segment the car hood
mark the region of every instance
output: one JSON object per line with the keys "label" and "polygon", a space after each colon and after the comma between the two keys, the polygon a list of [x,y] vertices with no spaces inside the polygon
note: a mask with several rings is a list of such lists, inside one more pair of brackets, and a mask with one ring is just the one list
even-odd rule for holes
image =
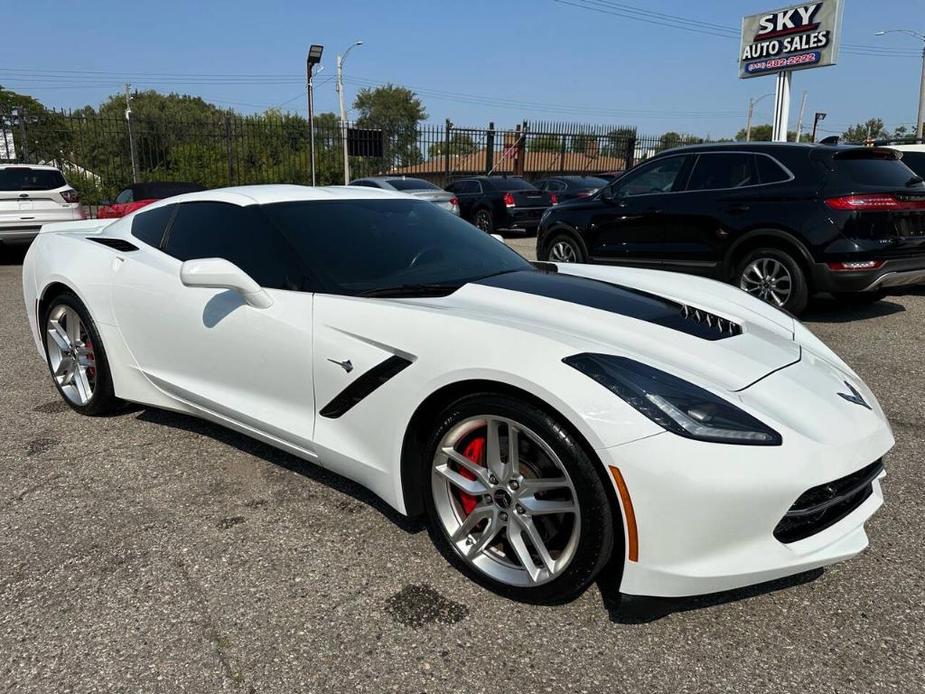
{"label": "car hood", "polygon": [[449,202],[454,196],[453,194],[447,191],[424,189],[426,190],[416,190],[406,191],[407,194],[420,199],[432,202]]}
{"label": "car hood", "polygon": [[[520,331],[558,340],[574,353],[586,351],[617,354],[637,359],[684,377],[730,391],[742,390],[774,371],[800,361],[801,347],[794,339],[794,319],[728,285],[673,273],[573,265],[554,266],[548,263],[546,270],[511,272],[467,284],[449,296],[433,299],[415,299],[411,301],[458,312],[470,318],[502,324]],[[509,346],[515,350],[530,350],[529,340]]]}

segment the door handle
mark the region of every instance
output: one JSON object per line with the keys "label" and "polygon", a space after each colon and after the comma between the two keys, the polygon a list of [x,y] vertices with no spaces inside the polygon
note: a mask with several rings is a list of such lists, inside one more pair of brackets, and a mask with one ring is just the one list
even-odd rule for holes
{"label": "door handle", "polygon": [[750,210],[750,205],[741,203],[731,205],[726,208],[726,212],[732,214],[739,214],[744,213]]}

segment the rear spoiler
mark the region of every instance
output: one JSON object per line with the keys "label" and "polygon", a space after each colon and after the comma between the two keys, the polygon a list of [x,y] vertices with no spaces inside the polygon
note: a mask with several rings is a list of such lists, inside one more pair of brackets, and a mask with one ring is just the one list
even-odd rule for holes
{"label": "rear spoiler", "polygon": [[89,234],[98,232],[112,223],[114,219],[90,219],[86,220],[50,223],[42,225],[39,233],[48,233],[77,232],[85,234]]}

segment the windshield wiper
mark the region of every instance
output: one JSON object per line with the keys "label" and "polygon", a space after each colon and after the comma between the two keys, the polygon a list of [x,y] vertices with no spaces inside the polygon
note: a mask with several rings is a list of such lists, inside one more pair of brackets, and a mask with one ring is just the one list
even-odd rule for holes
{"label": "windshield wiper", "polygon": [[456,284],[433,284],[418,283],[414,284],[404,284],[388,287],[382,287],[360,292],[357,296],[366,297],[394,297],[417,296],[445,296],[457,290],[460,285]]}

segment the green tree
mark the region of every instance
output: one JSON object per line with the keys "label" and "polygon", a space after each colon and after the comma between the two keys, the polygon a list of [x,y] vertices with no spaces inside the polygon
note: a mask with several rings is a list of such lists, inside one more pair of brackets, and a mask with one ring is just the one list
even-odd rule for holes
{"label": "green tree", "polygon": [[17,159],[31,163],[54,161],[62,167],[68,160],[72,135],[62,114],[47,108],[33,97],[0,87],[0,129],[12,135]]}
{"label": "green tree", "polygon": [[[761,124],[757,125],[753,125],[751,131],[751,141],[762,142],[767,142],[771,141],[773,134],[773,125],[769,124]],[[744,127],[736,133],[735,141],[742,142],[746,141],[747,131]],[[810,142],[812,138],[811,132],[803,132],[800,138],[800,142]],[[796,131],[788,131],[788,141],[792,142],[796,141]]]}
{"label": "green tree", "polygon": [[374,88],[365,88],[359,91],[353,103],[353,108],[358,114],[356,125],[361,128],[378,128],[383,130],[385,146],[384,168],[396,166],[407,166],[419,163],[424,159],[418,144],[418,125],[428,117],[421,100],[411,90],[397,85],[388,84]]}
{"label": "green tree", "polygon": [[[478,147],[472,138],[470,134],[462,132],[453,132],[450,137],[450,143],[449,152],[451,156],[464,156],[478,151]],[[437,142],[430,146],[428,153],[429,157],[443,156],[446,142]]]}
{"label": "green tree", "polygon": [[637,138],[637,132],[635,128],[627,127],[621,127],[609,131],[606,136],[606,142],[603,149],[605,155],[619,157],[625,155],[629,143]]}
{"label": "green tree", "polygon": [[879,118],[871,118],[865,122],[857,124],[849,128],[842,133],[842,140],[851,143],[863,143],[868,140],[878,140],[889,139],[890,135],[887,131],[883,120]]}

